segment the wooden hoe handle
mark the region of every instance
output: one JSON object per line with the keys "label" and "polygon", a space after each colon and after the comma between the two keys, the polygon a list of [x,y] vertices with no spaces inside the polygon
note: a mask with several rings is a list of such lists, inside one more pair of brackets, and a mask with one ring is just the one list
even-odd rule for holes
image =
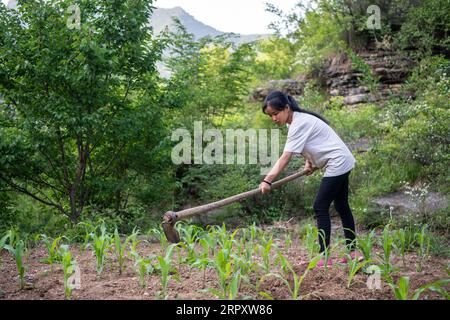
{"label": "wooden hoe handle", "polygon": [[[235,195],[218,201],[203,205],[175,212],[170,211],[165,214],[164,219],[166,222],[170,222],[172,225],[176,220],[184,219],[207,212],[242,200],[256,195],[261,194],[260,187],[252,190]],[[271,189],[277,188],[289,182],[302,176],[306,175],[306,171],[301,171],[288,176],[275,182],[271,184]]]}

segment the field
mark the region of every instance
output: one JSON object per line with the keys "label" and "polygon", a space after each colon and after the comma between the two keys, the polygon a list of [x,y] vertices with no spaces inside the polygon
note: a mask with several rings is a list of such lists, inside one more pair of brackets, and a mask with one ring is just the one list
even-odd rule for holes
{"label": "field", "polygon": [[[222,227],[203,229],[187,224],[177,225],[185,245],[168,245],[158,228],[143,234],[134,233],[126,238],[110,232],[101,226],[86,228],[86,241],[64,245],[66,239],[43,239],[24,252],[22,263],[24,267],[22,290],[15,257],[6,250],[1,253],[0,299],[92,299],[96,300],[113,299],[196,299],[290,299],[350,299],[354,300],[377,299],[448,299],[448,259],[430,256],[425,242],[421,241],[418,232],[414,237],[414,242],[402,241],[401,231],[387,229],[374,231],[371,236],[366,232],[361,232],[358,243],[359,249],[368,247],[363,245],[369,243],[369,256],[361,261],[351,260],[347,263],[337,263],[345,254],[342,239],[335,237],[328,255],[334,262],[332,266],[326,268],[316,266],[318,260],[316,240],[317,230],[311,225],[301,226],[291,222],[279,222],[272,225],[260,227],[253,226],[229,231]],[[333,234],[338,235],[341,231],[338,222],[333,222]],[[71,282],[79,269],[78,288]],[[67,268],[74,265],[74,260],[79,268]]]}

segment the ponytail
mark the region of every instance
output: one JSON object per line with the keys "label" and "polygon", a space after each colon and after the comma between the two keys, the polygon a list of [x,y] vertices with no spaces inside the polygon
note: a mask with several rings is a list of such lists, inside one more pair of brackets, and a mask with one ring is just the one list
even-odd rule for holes
{"label": "ponytail", "polygon": [[314,116],[325,122],[327,124],[329,124],[327,120],[322,116],[314,112],[306,110],[300,108],[296,100],[291,96],[284,93],[280,91],[273,91],[268,94],[265,100],[263,105],[262,110],[265,113],[266,108],[269,106],[279,111],[284,110],[288,105],[292,111],[297,112],[309,114]]}

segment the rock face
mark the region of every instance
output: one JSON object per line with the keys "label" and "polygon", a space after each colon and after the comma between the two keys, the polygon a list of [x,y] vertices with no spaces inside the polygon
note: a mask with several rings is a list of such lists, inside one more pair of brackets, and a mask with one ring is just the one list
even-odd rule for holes
{"label": "rock face", "polygon": [[[406,58],[401,56],[390,50],[377,48],[375,43],[370,45],[356,54],[364,62],[377,84],[376,89],[370,92],[368,84],[365,84],[365,75],[363,71],[358,70],[346,54],[336,54],[328,59],[320,73],[320,77],[327,92],[330,97],[339,96],[344,97],[344,104],[349,105],[354,105],[369,102],[381,102],[386,100],[393,95],[399,97],[401,86],[409,75],[412,66],[411,61]],[[304,74],[296,80],[289,79],[285,80],[273,80],[268,82],[267,85],[255,89],[253,93],[253,98],[257,101],[263,101],[267,95],[272,90],[277,89],[294,96],[302,95],[304,87],[309,79]]]}
{"label": "rock face", "polygon": [[364,73],[356,69],[352,64],[349,58],[344,54],[333,57],[328,60],[323,71],[322,77],[326,79],[326,83],[327,91],[330,96],[343,96],[345,105],[353,105],[361,103],[382,101],[387,100],[391,95],[399,96],[401,86],[405,81],[409,74],[410,66],[410,61],[403,57],[397,55],[391,51],[375,49],[370,47],[366,50],[358,53],[358,57],[369,67],[373,77],[378,80],[378,88],[370,93],[368,86],[364,84]]}
{"label": "rock face", "polygon": [[297,96],[303,94],[305,82],[291,79],[287,79],[283,80],[272,80],[268,82],[266,86],[256,88],[253,93],[253,99],[257,101],[263,101],[269,93],[274,90],[279,90],[283,92],[292,96]]}
{"label": "rock face", "polygon": [[429,192],[426,196],[421,199],[412,196],[401,191],[402,192],[397,192],[381,197],[377,198],[372,201],[375,205],[381,209],[385,209],[390,211],[392,215],[402,215],[410,213],[417,214],[432,213],[444,208],[448,207],[449,203],[448,199],[442,194],[434,192]]}

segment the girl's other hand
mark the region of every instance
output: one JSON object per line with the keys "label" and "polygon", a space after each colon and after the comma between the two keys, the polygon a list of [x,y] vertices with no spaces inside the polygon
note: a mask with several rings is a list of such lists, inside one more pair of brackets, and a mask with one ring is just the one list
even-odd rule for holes
{"label": "girl's other hand", "polygon": [[268,183],[264,182],[261,182],[259,186],[260,189],[262,194],[266,194],[270,192],[271,191],[271,187]]}

